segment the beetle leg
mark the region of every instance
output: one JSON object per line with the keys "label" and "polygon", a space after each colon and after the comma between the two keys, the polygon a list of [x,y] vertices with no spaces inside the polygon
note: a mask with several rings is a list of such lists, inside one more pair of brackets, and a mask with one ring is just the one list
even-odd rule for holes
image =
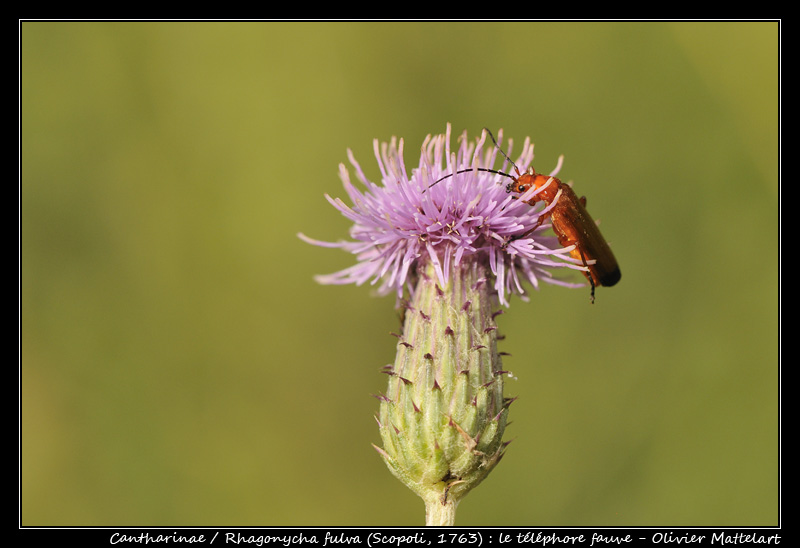
{"label": "beetle leg", "polygon": [[[591,287],[591,303],[594,304],[595,298],[595,289],[596,285],[593,277],[591,271],[584,271],[585,276],[589,282]],[[584,255],[583,251],[580,247],[576,245],[576,247],[571,254],[574,256],[574,251],[577,251],[583,264],[587,269],[589,266]],[[573,245],[574,242],[569,244]]]}
{"label": "beetle leg", "polygon": [[514,236],[510,239],[513,241],[514,240],[522,239],[529,236],[531,234],[536,230],[543,224],[545,216],[544,215],[540,215],[535,225],[524,233],[520,235]]}

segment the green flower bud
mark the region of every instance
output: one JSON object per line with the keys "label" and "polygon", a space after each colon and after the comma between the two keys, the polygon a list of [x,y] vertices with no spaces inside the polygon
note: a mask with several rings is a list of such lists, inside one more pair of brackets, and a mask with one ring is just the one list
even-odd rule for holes
{"label": "green flower bud", "polygon": [[387,393],[381,399],[379,424],[384,448],[378,450],[393,474],[423,499],[426,505],[428,525],[452,525],[457,504],[466,494],[483,480],[500,460],[507,444],[501,442],[511,401],[504,398],[501,358],[497,350],[497,332],[493,311],[493,297],[485,266],[481,262],[465,260],[453,268],[446,287],[440,287],[432,265],[428,263],[421,272],[405,315],[405,324],[393,369],[387,371],[390,375]]}

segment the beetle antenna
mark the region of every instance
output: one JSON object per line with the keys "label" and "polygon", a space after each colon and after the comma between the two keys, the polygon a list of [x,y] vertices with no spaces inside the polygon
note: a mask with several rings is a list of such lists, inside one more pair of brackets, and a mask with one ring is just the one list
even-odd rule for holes
{"label": "beetle antenna", "polygon": [[443,176],[434,182],[430,184],[427,188],[423,189],[422,194],[426,191],[443,180],[458,174],[476,171],[480,171],[487,172],[499,175],[513,179],[517,179],[515,177],[507,173],[501,171],[488,168],[474,167],[476,168],[468,168],[457,171],[453,173],[447,174]]}
{"label": "beetle antenna", "polygon": [[493,134],[486,126],[483,130],[487,132],[495,146],[505,158],[509,161],[519,175],[519,170],[515,163],[508,156],[504,151],[498,144]]}
{"label": "beetle antenna", "polygon": [[[434,182],[421,192],[423,193],[428,189],[445,179],[461,173],[465,173],[471,171],[482,171],[492,173],[510,178],[516,180],[514,176],[504,172],[487,168],[469,168],[467,169],[459,170],[454,173],[445,175]],[[488,128],[484,127],[484,131],[486,131],[495,146],[506,159],[512,165],[519,176],[519,169],[513,161],[498,144],[493,134]]]}

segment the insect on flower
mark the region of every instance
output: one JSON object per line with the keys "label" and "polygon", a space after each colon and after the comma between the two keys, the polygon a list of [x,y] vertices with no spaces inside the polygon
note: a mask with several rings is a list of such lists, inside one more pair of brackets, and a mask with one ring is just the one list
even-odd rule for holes
{"label": "insect on flower", "polygon": [[[499,146],[491,132],[486,129],[495,146],[514,168],[516,176],[500,171],[484,168],[476,168],[481,171],[486,171],[510,178],[512,182],[506,186],[506,191],[518,194],[527,204],[534,205],[538,202],[544,202],[546,207],[535,226],[513,239],[524,238],[535,230],[549,217],[559,242],[564,248],[573,246],[570,255],[586,267],[584,274],[591,287],[591,303],[595,300],[595,286],[611,287],[621,279],[620,268],[614,255],[595,222],[586,209],[586,198],[577,196],[569,185],[561,182],[557,177],[536,173],[532,166],[522,175],[516,165]],[[450,175],[446,175],[431,185],[435,184]]]}

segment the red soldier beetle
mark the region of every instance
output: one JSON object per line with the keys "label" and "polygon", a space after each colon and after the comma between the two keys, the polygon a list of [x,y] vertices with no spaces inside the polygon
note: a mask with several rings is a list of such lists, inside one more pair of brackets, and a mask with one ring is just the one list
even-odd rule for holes
{"label": "red soldier beetle", "polygon": [[[540,217],[537,225],[514,239],[523,238],[534,231],[549,217],[554,231],[560,244],[564,247],[574,246],[570,253],[572,257],[580,262],[587,270],[583,272],[591,287],[591,303],[595,300],[595,286],[611,287],[620,281],[621,273],[617,260],[595,222],[586,209],[586,198],[577,196],[569,185],[561,182],[558,178],[537,173],[530,166],[524,174],[520,174],[519,169],[500,147],[490,131],[485,129],[497,148],[514,168],[517,176],[486,168],[473,168],[461,170],[455,173],[462,173],[476,170],[489,172],[507,177],[513,181],[506,186],[506,192],[513,192],[521,196],[533,188],[538,190],[526,203],[533,205],[542,201],[548,209]],[[450,174],[432,183],[429,187],[454,174]]]}

